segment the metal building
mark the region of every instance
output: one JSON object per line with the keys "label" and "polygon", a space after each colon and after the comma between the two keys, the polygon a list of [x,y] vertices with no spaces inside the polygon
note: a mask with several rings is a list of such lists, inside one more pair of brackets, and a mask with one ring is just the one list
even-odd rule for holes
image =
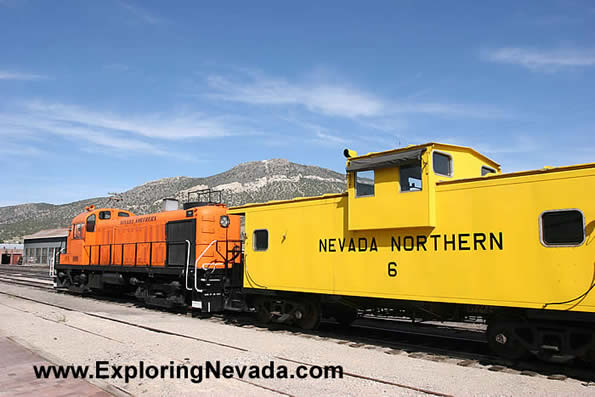
{"label": "metal building", "polygon": [[62,248],[66,248],[66,243],[69,230],[68,228],[55,229],[43,230],[32,235],[24,236],[24,264],[46,264],[55,263],[57,256]]}
{"label": "metal building", "polygon": [[23,255],[23,244],[18,244],[0,243],[0,263],[4,265],[5,264],[18,264]]}

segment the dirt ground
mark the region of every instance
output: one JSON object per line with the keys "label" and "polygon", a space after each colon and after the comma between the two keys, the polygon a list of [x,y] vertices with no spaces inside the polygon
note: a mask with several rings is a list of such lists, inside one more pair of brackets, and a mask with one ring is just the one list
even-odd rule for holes
{"label": "dirt ground", "polygon": [[[489,370],[485,367],[464,367],[448,360],[435,362],[376,346],[352,346],[348,343],[297,332],[276,332],[253,326],[245,327],[137,307],[133,305],[79,297],[0,283],[0,337],[7,338],[35,352],[48,361],[58,364],[91,365],[94,369],[97,361],[107,361],[112,365],[157,365],[201,365],[219,360],[223,366],[264,365],[286,366],[290,375],[301,364],[343,366],[343,379],[272,379],[240,377],[203,379],[199,384],[186,379],[132,379],[127,383],[122,379],[88,380],[108,391],[142,396],[167,395],[285,395],[301,396],[324,395],[524,395],[595,395],[595,387],[573,379],[562,381]],[[35,300],[65,307],[59,308],[40,303]]]}

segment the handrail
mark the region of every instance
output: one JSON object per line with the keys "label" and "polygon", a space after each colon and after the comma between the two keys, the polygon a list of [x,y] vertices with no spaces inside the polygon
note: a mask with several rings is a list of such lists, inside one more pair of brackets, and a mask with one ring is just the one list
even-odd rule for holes
{"label": "handrail", "polygon": [[194,284],[195,290],[198,290],[198,272],[196,271],[196,267],[200,259],[204,256],[206,252],[214,243],[218,242],[218,240],[213,240],[202,252],[195,262],[194,277]]}
{"label": "handrail", "polygon": [[58,251],[58,252],[54,254],[52,259],[49,264],[49,277],[53,278],[54,276],[55,278],[55,266],[56,256],[59,255],[61,250]]}
{"label": "handrail", "polygon": [[191,243],[188,239],[184,241],[188,244],[187,249],[186,261],[185,278],[185,286],[186,290],[193,290],[190,288],[188,288],[188,275],[190,259],[190,251]]}
{"label": "handrail", "polygon": [[[124,246],[134,245],[135,251],[134,260],[134,266],[137,266],[137,258],[138,246],[149,245],[149,262],[144,266],[152,266],[153,244],[165,244],[166,248],[171,245],[188,244],[190,240],[168,241],[163,241],[157,240],[155,241],[128,242],[97,244],[90,244],[84,245],[85,250],[87,250],[89,257],[89,265],[92,265],[92,247],[98,247],[99,249],[98,261],[97,265],[101,265],[101,247],[110,247],[110,254],[109,265],[114,265],[112,262],[112,246],[120,246],[122,250],[120,267],[124,265]],[[189,248],[187,251],[187,258],[189,255]]]}

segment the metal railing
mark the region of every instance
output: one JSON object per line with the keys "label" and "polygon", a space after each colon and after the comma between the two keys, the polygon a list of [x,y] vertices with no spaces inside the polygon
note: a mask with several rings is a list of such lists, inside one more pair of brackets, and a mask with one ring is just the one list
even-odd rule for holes
{"label": "metal railing", "polygon": [[[201,292],[201,291],[198,287],[198,274],[197,269],[199,262],[205,255],[208,250],[215,245],[215,251],[218,255],[220,259],[220,262],[208,262],[201,265],[201,269],[205,271],[205,276],[207,270],[211,269],[211,274],[215,271],[219,265],[223,265],[225,276],[229,271],[229,264],[234,263],[238,256],[242,254],[242,248],[243,242],[240,240],[219,240],[215,239],[210,242],[196,259],[194,266],[194,287],[196,291]],[[219,248],[220,243],[225,243],[225,252],[221,252]],[[191,290],[188,286],[188,270],[187,268],[186,277],[186,286],[187,290]],[[234,244],[234,247],[230,251],[229,247],[229,244]],[[230,252],[233,254],[230,257]]]}
{"label": "metal railing", "polygon": [[[162,265],[171,265],[168,263],[167,251],[170,246],[175,245],[179,245],[186,244],[187,248],[184,262],[188,262],[190,258],[190,249],[191,243],[188,239],[182,241],[154,241],[144,242],[122,243],[103,244],[85,245],[84,248],[88,248],[88,256],[89,258],[88,265],[130,266],[139,266],[138,260],[139,244],[142,248],[148,246],[149,254],[148,262],[140,265],[153,266],[153,257],[154,245],[163,244],[165,245],[166,254]],[[125,246],[134,246],[134,263],[125,263],[124,258]],[[120,263],[113,263],[114,248],[119,246],[120,252]],[[107,263],[102,263],[102,246],[104,250],[109,248],[109,258]],[[98,251],[97,256],[97,263],[93,263],[93,248],[96,247]]]}

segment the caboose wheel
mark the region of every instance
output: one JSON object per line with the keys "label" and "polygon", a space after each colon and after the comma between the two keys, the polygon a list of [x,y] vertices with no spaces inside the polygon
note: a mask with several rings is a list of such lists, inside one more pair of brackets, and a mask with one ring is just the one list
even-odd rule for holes
{"label": "caboose wheel", "polygon": [[514,331],[516,323],[510,319],[495,319],[489,322],[487,332],[488,345],[493,352],[502,357],[513,360],[517,360],[526,356],[528,352],[517,337]]}
{"label": "caboose wheel", "polygon": [[254,306],[256,310],[256,316],[258,321],[264,323],[269,323],[272,319],[272,315],[270,309],[270,301],[264,298],[258,298],[256,301]]}
{"label": "caboose wheel", "polygon": [[307,330],[312,330],[317,328],[320,322],[320,305],[316,302],[308,301],[304,301],[302,308],[296,309],[294,315],[296,319],[296,324],[301,328]]}
{"label": "caboose wheel", "polygon": [[335,309],[333,316],[338,323],[342,326],[346,327],[350,326],[352,322],[356,320],[358,316],[357,310],[349,307],[341,307]]}

